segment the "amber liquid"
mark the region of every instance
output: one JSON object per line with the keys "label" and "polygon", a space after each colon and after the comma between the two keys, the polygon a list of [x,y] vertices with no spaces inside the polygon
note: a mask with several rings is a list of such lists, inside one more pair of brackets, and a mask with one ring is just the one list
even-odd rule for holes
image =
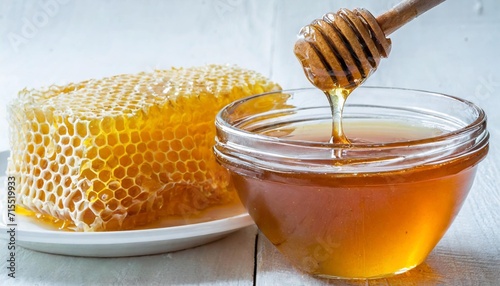
{"label": "amber liquid", "polygon": [[[477,162],[486,154],[480,153],[439,165],[425,165],[403,170],[378,173],[365,173],[331,174],[306,172],[282,173],[269,170],[243,170],[241,166],[231,166],[233,179],[242,201],[260,229],[273,244],[299,268],[309,273],[330,277],[361,278],[388,276],[411,269],[422,262],[438,242],[458,212],[472,184]],[[360,142],[391,142],[436,134],[440,130],[413,127],[397,123],[378,124],[358,123],[344,126],[348,137]],[[286,135],[295,139],[314,140],[325,143],[325,127],[312,128],[308,126]]]}
{"label": "amber liquid", "polygon": [[[342,116],[345,103],[348,97],[352,90],[342,89],[333,89],[329,91],[324,92],[330,104],[332,115],[332,130],[331,137],[329,141],[330,143],[343,144],[349,144],[350,142],[344,133],[342,123]],[[334,155],[339,155],[338,153]]]}

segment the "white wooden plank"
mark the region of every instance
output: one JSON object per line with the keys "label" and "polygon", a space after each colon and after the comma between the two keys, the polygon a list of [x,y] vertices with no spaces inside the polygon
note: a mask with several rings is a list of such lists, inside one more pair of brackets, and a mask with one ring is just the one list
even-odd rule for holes
{"label": "white wooden plank", "polygon": [[[66,285],[244,285],[253,285],[254,245],[256,234],[256,226],[250,226],[213,243],[190,249],[166,254],[137,257],[121,258],[91,258],[71,257],[47,254],[19,248],[16,253],[17,261],[17,278],[11,279],[6,276],[6,263],[3,258],[0,264],[1,285],[37,285],[41,286]],[[2,250],[4,245],[2,240]]]}

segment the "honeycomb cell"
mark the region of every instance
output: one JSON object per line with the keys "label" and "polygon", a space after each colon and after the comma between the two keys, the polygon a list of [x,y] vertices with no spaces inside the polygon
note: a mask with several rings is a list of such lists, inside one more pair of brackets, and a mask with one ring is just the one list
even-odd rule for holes
{"label": "honeycomb cell", "polygon": [[195,148],[195,144],[192,138],[185,136],[181,141],[182,145],[184,146],[184,150],[190,151]]}
{"label": "honeycomb cell", "polygon": [[193,181],[191,180],[192,178],[192,174],[190,173],[184,173],[183,176],[183,180],[187,182]]}
{"label": "honeycomb cell", "polygon": [[36,195],[36,198],[41,201],[45,201],[45,192],[41,190],[39,190]]}
{"label": "honeycomb cell", "polygon": [[36,187],[40,189],[42,189],[44,187],[45,181],[41,178],[40,178],[36,180]]}
{"label": "honeycomb cell", "polygon": [[155,141],[151,141],[149,142],[148,142],[147,146],[148,150],[158,150],[158,143]]}
{"label": "honeycomb cell", "polygon": [[100,214],[105,208],[105,203],[101,200],[97,199],[99,200],[95,200],[92,204],[91,202],[91,208],[95,214]]}
{"label": "honeycomb cell", "polygon": [[127,176],[130,178],[134,178],[138,176],[139,174],[139,169],[135,166],[131,166],[125,170],[127,170]]}
{"label": "honeycomb cell", "polygon": [[113,174],[113,178],[116,179],[120,180],[126,178],[126,175],[125,168],[121,166],[118,168],[114,169]]}
{"label": "honeycomb cell", "polygon": [[132,186],[129,190],[129,194],[132,198],[136,198],[142,191],[140,187],[137,185]]}
{"label": "honeycomb cell", "polygon": [[103,171],[99,172],[98,176],[99,180],[105,183],[109,181],[111,178],[111,172],[108,170],[101,170]]}
{"label": "honeycomb cell", "polygon": [[179,154],[176,152],[172,150],[173,151],[168,151],[167,156],[167,160],[168,158],[169,162],[177,162],[179,159]]}
{"label": "honeycomb cell", "polygon": [[59,185],[56,182],[55,187],[55,193],[58,199],[58,200],[62,200],[62,196],[64,192],[64,191],[63,187]]}
{"label": "honeycomb cell", "polygon": [[[43,142],[43,138],[41,134],[37,133],[35,133],[34,138],[35,139],[28,138],[29,141],[34,140],[32,141],[36,144],[41,144]],[[28,134],[31,135],[31,133]]]}
{"label": "honeycomb cell", "polygon": [[112,180],[108,182],[108,187],[109,189],[114,191],[120,188],[121,186],[120,182],[116,180]]}
{"label": "honeycomb cell", "polygon": [[127,191],[124,189],[119,189],[115,191],[114,196],[118,201],[122,201],[124,199],[128,196]]}
{"label": "honeycomb cell", "polygon": [[89,128],[90,133],[92,136],[96,136],[100,133],[101,133],[100,125],[99,120],[100,119],[96,118],[91,121],[88,126]]}
{"label": "honeycomb cell", "polygon": [[129,156],[135,153],[136,151],[136,146],[132,144],[128,144],[127,146],[126,144],[126,152]]}
{"label": "honeycomb cell", "polygon": [[136,165],[140,165],[143,161],[143,155],[141,154],[136,154],[134,155],[133,155],[132,159],[134,164]]}
{"label": "honeycomb cell", "polygon": [[84,138],[86,137],[88,132],[88,128],[85,122],[76,122],[76,126],[75,126],[77,133],[77,135],[80,137],[74,137],[77,138]]}
{"label": "honeycomb cell", "polygon": [[154,174],[158,174],[160,173],[162,169],[162,165],[159,162],[155,161],[151,164],[152,173],[153,172]]}
{"label": "honeycomb cell", "polygon": [[175,139],[170,142],[170,146],[171,150],[178,152],[182,150],[183,148],[182,143],[179,139]]}
{"label": "honeycomb cell", "polygon": [[[172,180],[172,181],[177,182],[181,181],[182,179],[182,173],[180,172],[174,172],[170,175]],[[174,166],[173,166],[174,168],[176,167]]]}
{"label": "honeycomb cell", "polygon": [[118,133],[119,132],[125,131],[126,127],[125,126],[125,121],[123,117],[117,117],[115,120],[115,129]]}
{"label": "honeycomb cell", "polygon": [[111,133],[112,129],[114,123],[112,118],[108,117],[106,117],[102,119],[100,123],[100,132],[107,134]]}
{"label": "honeycomb cell", "polygon": [[99,148],[96,146],[91,146],[87,149],[86,156],[88,158],[95,158],[97,157],[99,152]]}
{"label": "honeycomb cell", "polygon": [[184,162],[180,161],[178,161],[175,166],[177,171],[181,173],[185,173],[187,170],[185,166]]}
{"label": "honeycomb cell", "polygon": [[131,134],[131,143],[135,144],[139,143],[141,139],[140,134],[138,131],[133,131]]}
{"label": "honeycomb cell", "polygon": [[90,202],[93,202],[99,198],[97,198],[97,194],[93,189],[91,192],[90,190],[87,194],[87,198],[88,197]]}
{"label": "honeycomb cell", "polygon": [[142,142],[138,144],[137,147],[137,151],[141,154],[142,154],[147,151],[147,147],[146,143]]}
{"label": "honeycomb cell", "polygon": [[144,192],[144,191],[140,193],[136,198],[138,201],[142,201],[147,200],[147,199],[149,196],[148,192]]}
{"label": "honeycomb cell", "polygon": [[[37,156],[32,155],[31,160],[31,164],[33,164],[33,166],[37,166],[39,162],[39,157]],[[35,170],[40,170],[37,168],[35,168]]]}
{"label": "honeycomb cell", "polygon": [[67,133],[67,128],[63,125],[61,126],[59,126],[58,133],[59,131],[59,135],[66,135]]}
{"label": "honeycomb cell", "polygon": [[179,155],[180,161],[185,162],[189,160],[190,158],[191,160],[190,152],[187,150],[181,150],[179,153]]}
{"label": "honeycomb cell", "polygon": [[74,147],[79,147],[81,144],[81,139],[78,137],[73,137],[71,138],[71,142],[70,144]]}
{"label": "honeycomb cell", "polygon": [[[52,176],[52,180],[54,183],[55,184],[59,186],[61,182],[61,179],[62,177],[60,173],[56,173]],[[62,187],[61,189],[61,195],[62,193]]]}
{"label": "honeycomb cell", "polygon": [[153,162],[154,158],[153,152],[152,152],[149,150],[145,152],[144,155],[144,160],[147,162]]}
{"label": "honeycomb cell", "polygon": [[113,198],[113,199],[110,200],[107,204],[108,208],[112,211],[115,211],[118,207],[120,203],[118,200]]}
{"label": "honeycomb cell", "polygon": [[126,168],[132,164],[132,159],[128,156],[124,156],[120,158],[119,162],[120,166],[123,166],[121,167]]}
{"label": "honeycomb cell", "polygon": [[120,134],[119,135],[119,140],[122,145],[126,145],[130,140],[130,138],[128,134],[126,133],[122,133]]}
{"label": "honeycomb cell", "polygon": [[111,190],[107,189],[103,189],[99,194],[99,198],[104,202],[108,202],[108,201],[113,199],[113,194]]}
{"label": "honeycomb cell", "polygon": [[64,204],[62,199],[60,196],[57,201],[57,207],[61,209],[65,208],[64,207]]}
{"label": "honeycomb cell", "polygon": [[162,163],[166,160],[166,156],[164,152],[156,152],[154,155],[154,161],[160,164],[161,167],[161,163]]}
{"label": "honeycomb cell", "polygon": [[215,133],[214,119],[220,108],[233,101],[252,94],[279,89],[277,85],[255,72],[231,66],[209,65],[195,68],[176,68],[129,75],[125,74],[36,90],[22,90],[8,108],[9,115],[11,152],[8,169],[9,176],[15,176],[18,183],[17,204],[31,211],[44,220],[65,221],[66,229],[78,231],[99,231],[128,229],[138,227],[170,215],[188,215],[208,206],[230,202],[236,197],[225,170],[216,163],[212,150]]}
{"label": "honeycomb cell", "polygon": [[186,162],[186,166],[189,173],[195,173],[198,169],[198,164],[193,160],[189,160]]}
{"label": "honeycomb cell", "polygon": [[119,143],[119,140],[117,134],[109,134],[107,138],[107,144],[111,146],[114,146]]}
{"label": "honeycomb cell", "polygon": [[99,156],[100,158],[105,160],[109,158],[112,154],[113,156],[113,148],[110,146],[105,146],[99,150]]}
{"label": "honeycomb cell", "polygon": [[81,177],[85,178],[89,180],[92,180],[97,177],[97,174],[91,169],[86,169],[82,171],[81,176]]}
{"label": "honeycomb cell", "polygon": [[121,200],[117,198],[119,200],[120,200],[122,206],[127,209],[133,202],[133,198],[128,196],[126,197]]}
{"label": "honeycomb cell", "polygon": [[69,167],[65,164],[66,165],[59,166],[59,168],[58,172],[62,174],[68,174],[69,172]]}
{"label": "honeycomb cell", "polygon": [[118,158],[122,157],[125,153],[125,147],[122,145],[118,145],[113,148],[113,155]]}
{"label": "honeycomb cell", "polygon": [[72,153],[73,155],[74,150],[72,146],[66,146],[66,147],[63,152],[63,154],[67,157],[71,157]]}
{"label": "honeycomb cell", "polygon": [[61,136],[60,141],[62,145],[66,145],[70,144],[71,138],[68,136]]}
{"label": "honeycomb cell", "polygon": [[102,191],[106,189],[106,184],[98,180],[94,180],[93,183],[93,187],[94,191],[98,194]]}
{"label": "honeycomb cell", "polygon": [[49,192],[50,195],[49,196],[47,202],[51,203],[49,205],[49,206],[52,205],[52,206],[56,204],[57,199],[55,195],[54,194]]}
{"label": "honeycomb cell", "polygon": [[105,166],[106,162],[100,158],[97,158],[92,161],[92,168],[93,170],[97,170],[97,171],[102,169]]}
{"label": "honeycomb cell", "polygon": [[208,169],[207,162],[204,160],[202,160],[198,162],[198,166],[200,170],[204,170]]}
{"label": "honeycomb cell", "polygon": [[143,174],[147,176],[150,176],[152,173],[152,168],[150,164],[146,163],[145,163],[140,166],[140,170],[141,174]]}
{"label": "honeycomb cell", "polygon": [[65,177],[64,183],[64,187],[69,188],[70,188],[72,182],[71,178],[67,177],[66,179]]}
{"label": "honeycomb cell", "polygon": [[50,128],[49,124],[45,123],[42,123],[40,126],[40,130],[41,134],[49,134]]}
{"label": "honeycomb cell", "polygon": [[107,146],[106,137],[104,134],[100,134],[94,139],[94,143],[98,148],[107,147],[110,147],[108,146]]}

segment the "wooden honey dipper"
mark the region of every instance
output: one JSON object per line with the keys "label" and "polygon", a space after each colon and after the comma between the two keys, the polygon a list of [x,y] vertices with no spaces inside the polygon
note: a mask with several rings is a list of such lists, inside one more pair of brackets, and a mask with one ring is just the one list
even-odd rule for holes
{"label": "wooden honey dipper", "polygon": [[335,14],[329,13],[301,29],[298,40],[295,45],[294,52],[301,63],[308,79],[317,87],[325,91],[340,88],[350,91],[359,85],[375,71],[382,57],[388,57],[391,47],[391,41],[386,37],[399,28],[428,10],[445,1],[446,0],[407,0],[402,2],[383,14],[376,18],[368,11],[364,9],[355,9],[351,11],[347,9],[341,9]]}

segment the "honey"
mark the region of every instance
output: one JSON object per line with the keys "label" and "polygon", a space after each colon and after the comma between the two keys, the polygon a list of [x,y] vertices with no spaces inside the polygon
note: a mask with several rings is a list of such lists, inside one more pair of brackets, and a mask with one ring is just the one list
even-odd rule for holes
{"label": "honey", "polygon": [[[332,120],[330,106],[319,89],[295,90],[263,95],[243,101],[238,101],[223,110],[216,119],[217,133],[215,152],[217,161],[230,171],[232,181],[243,204],[261,231],[295,267],[314,275],[333,278],[372,278],[389,276],[404,272],[422,263],[442,237],[459,211],[473,183],[478,164],[487,155],[489,138],[484,112],[470,102],[442,95],[410,90],[360,87],[345,105],[342,126],[349,144],[331,142]],[[256,100],[282,98],[284,94],[290,95],[286,102],[272,111],[261,110],[245,113],[246,107]],[[229,114],[244,114],[241,116],[226,116]]]}
{"label": "honey", "polygon": [[[236,198],[232,201],[224,204],[209,206],[195,213],[179,215],[170,215],[140,226],[136,226],[133,230],[143,230],[159,228],[182,226],[192,224],[201,223],[223,219],[239,215],[245,213],[245,210],[239,199]],[[44,229],[54,231],[68,231],[75,227],[72,221],[59,219],[49,216],[33,212],[18,205],[16,208],[16,214],[23,216],[23,221],[27,221]]]}
{"label": "honey", "polygon": [[[240,197],[258,226],[265,233],[267,238],[301,268],[310,273],[346,277],[373,277],[381,273],[393,273],[412,268],[421,263],[437,243],[451,223],[449,218],[456,215],[473,181],[475,165],[482,154],[474,154],[466,158],[439,165],[417,167],[401,171],[346,174],[284,173],[262,170],[254,176],[241,176],[239,170],[234,170],[232,178]],[[421,136],[439,134],[440,130],[388,124],[367,124],[345,125],[346,133],[357,142],[383,143],[414,139],[416,134]],[[293,139],[323,142],[327,128],[308,127],[288,137]],[[377,128],[386,132],[377,133]]]}
{"label": "honey", "polygon": [[329,141],[331,143],[346,144],[351,143],[344,133],[342,123],[342,114],[345,103],[348,97],[352,90],[345,89],[341,88],[336,88],[328,91],[324,91],[330,104],[332,115],[332,126],[331,137]]}

